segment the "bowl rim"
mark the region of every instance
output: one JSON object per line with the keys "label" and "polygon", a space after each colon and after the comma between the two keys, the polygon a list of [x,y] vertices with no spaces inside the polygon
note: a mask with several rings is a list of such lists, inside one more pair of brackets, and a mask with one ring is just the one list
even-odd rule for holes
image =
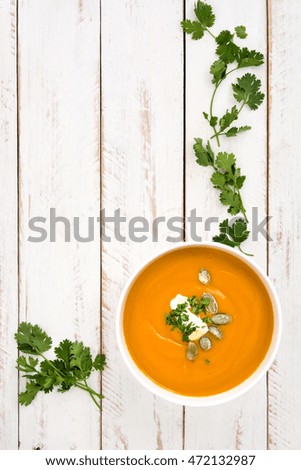
{"label": "bowl rim", "polygon": [[[173,403],[185,406],[200,407],[204,407],[222,404],[239,397],[255,386],[266,373],[271,366],[274,360],[278,350],[281,338],[282,328],[282,315],[280,302],[274,286],[269,278],[262,268],[248,256],[241,252],[220,243],[212,242],[178,242],[174,246],[165,248],[158,251],[150,256],[135,269],[127,281],[121,293],[118,304],[115,322],[118,347],[126,366],[139,383],[152,393]],[[166,389],[152,380],[139,369],[131,355],[127,347],[123,331],[123,315],[124,305],[131,287],[142,271],[149,265],[166,254],[185,248],[191,247],[204,247],[213,248],[230,254],[246,263],[258,276],[264,285],[271,300],[273,309],[274,325],[272,339],[266,355],[255,371],[245,380],[238,385],[224,392],[218,394],[198,397],[182,395],[167,389]]]}

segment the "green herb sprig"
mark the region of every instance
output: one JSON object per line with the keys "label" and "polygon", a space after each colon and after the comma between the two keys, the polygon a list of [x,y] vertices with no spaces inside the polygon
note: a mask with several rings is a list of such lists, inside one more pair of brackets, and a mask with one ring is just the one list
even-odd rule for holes
{"label": "green herb sprig", "polygon": [[[221,84],[235,71],[242,69],[261,66],[264,62],[264,55],[260,52],[243,47],[236,43],[236,39],[245,40],[247,36],[246,27],[242,25],[235,27],[234,32],[223,30],[217,35],[212,32],[211,28],[215,22],[215,16],[211,6],[204,2],[197,0],[194,10],[195,20],[186,19],[181,22],[184,31],[191,36],[193,40],[201,39],[206,32],[212,37],[216,44],[216,51],[217,58],[210,67],[211,81],[214,86],[208,111],[202,114],[212,129],[213,133],[209,140],[214,139],[220,148],[220,136],[230,138],[251,129],[251,126],[244,124],[239,126],[236,122],[240,116],[243,109],[247,107],[251,110],[256,110],[264,100],[264,94],[261,90],[261,82],[254,74],[246,73],[232,84],[233,97],[236,102],[219,117],[214,113],[214,105],[218,90]],[[236,159],[232,153],[220,152],[215,156],[209,141],[204,146],[202,138],[195,138],[194,150],[197,163],[202,166],[211,166],[214,170],[211,179],[213,186],[220,191],[220,200],[222,204],[228,207],[228,212],[233,215],[243,214],[239,219],[231,222],[226,219],[220,225],[220,234],[214,237],[213,240],[234,247],[238,247],[242,252],[241,243],[247,239],[250,233],[247,229],[248,219],[240,192],[247,177],[241,175],[241,170],[236,167]]]}
{"label": "green herb sprig", "polygon": [[182,342],[189,342],[189,336],[196,330],[196,326],[191,322],[187,323],[189,319],[187,312],[186,314],[186,309],[189,303],[185,302],[183,304],[179,304],[175,309],[171,310],[169,314],[166,315],[166,325],[171,326],[171,331],[177,329],[181,332],[182,336]]}
{"label": "green herb sprig", "polygon": [[25,391],[19,394],[19,404],[28,406],[34,399],[39,392],[50,393],[57,387],[58,392],[65,392],[75,387],[89,393],[90,397],[98,408],[101,409],[100,401],[104,398],[87,384],[87,380],[93,371],[103,371],[106,363],[105,356],[97,354],[93,360],[89,347],[80,342],[66,339],[60,342],[54,350],[56,358],[52,360],[45,357],[44,353],[50,350],[52,346],[52,339],[38,325],[34,325],[24,322],[19,325],[17,333],[15,335],[19,351],[29,356],[25,356],[21,355],[17,360],[17,368],[27,380]]}
{"label": "green herb sprig", "polygon": [[210,28],[215,24],[215,16],[213,12],[212,7],[204,2],[198,0],[195,6],[194,11],[196,17],[194,21],[187,19],[181,22],[184,31],[192,36],[192,39],[197,40],[202,38],[206,31],[216,41],[216,53],[218,59],[214,61],[210,68],[210,72],[214,87],[210,103],[209,112],[204,112],[203,115],[212,128],[214,133],[212,137],[216,139],[218,146],[220,146],[220,136],[233,137],[240,133],[251,129],[249,125],[237,126],[231,126],[238,118],[243,108],[246,106],[252,110],[256,110],[264,99],[264,95],[260,89],[261,85],[261,81],[253,74],[248,73],[237,79],[236,83],[232,84],[233,95],[239,106],[238,108],[235,103],[230,110],[226,110],[220,118],[214,114],[214,103],[218,89],[228,76],[235,71],[249,67],[256,67],[264,64],[264,57],[262,53],[245,47],[241,47],[234,42],[236,37],[243,40],[247,37],[246,26],[236,26],[234,33],[227,30],[223,30],[217,35],[213,34]]}
{"label": "green herb sprig", "polygon": [[202,311],[202,313],[206,314],[206,307],[209,305],[210,299],[206,298],[202,299],[195,296],[187,298],[187,302],[180,304],[174,309],[169,312],[166,316],[166,325],[171,326],[171,331],[178,329],[182,334],[182,342],[189,342],[189,337],[197,328],[194,323],[190,322],[188,324],[189,317],[186,311],[187,307],[189,306],[193,314],[199,315]]}

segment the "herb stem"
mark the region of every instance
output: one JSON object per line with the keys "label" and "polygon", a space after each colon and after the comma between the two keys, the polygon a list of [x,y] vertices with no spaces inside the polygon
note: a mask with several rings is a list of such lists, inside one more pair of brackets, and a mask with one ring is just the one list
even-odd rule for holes
{"label": "herb stem", "polygon": [[203,28],[212,36],[212,39],[213,37],[216,41],[216,36],[210,31],[211,30],[206,27]]}
{"label": "herb stem", "polygon": [[243,215],[247,223],[249,223],[249,221],[247,217],[246,210],[243,203],[240,191],[241,190],[237,189],[237,193],[240,199],[241,207],[241,212]]}
{"label": "herb stem", "polygon": [[81,389],[82,390],[89,391],[94,395],[98,397],[100,399],[101,399],[104,397],[95,391],[96,390],[91,389],[88,385],[88,389],[82,382],[77,382],[76,381],[75,386]]}
{"label": "herb stem", "polygon": [[95,392],[88,386],[86,379],[83,379],[84,383],[89,394],[93,401],[100,410],[101,410],[101,406],[100,405],[95,398],[93,393],[91,392]]}
{"label": "herb stem", "polygon": [[[238,69],[238,67],[235,67],[226,73],[224,77],[216,84],[211,98],[210,105],[210,121],[213,115],[213,106],[216,93],[220,85],[225,79],[230,74]],[[218,147],[220,147],[220,143],[219,136],[222,133],[218,133],[216,129],[216,126],[212,126],[214,131],[214,135],[211,138],[211,139],[215,137],[217,142]],[[211,35],[212,36],[215,38],[215,36],[208,30],[207,30]],[[242,105],[241,109],[238,111],[240,112],[243,106]],[[244,101],[243,105],[245,104],[245,102]]]}
{"label": "herb stem", "polygon": [[[221,82],[220,80],[219,84],[218,82],[215,87],[211,98],[210,105],[210,120],[212,119],[213,113],[213,105],[215,96],[218,88]],[[215,134],[218,147],[220,147],[220,141],[217,133],[216,126],[212,126]]]}
{"label": "herb stem", "polygon": [[42,353],[39,353],[42,358],[58,373],[61,378],[65,378],[66,376],[63,374],[62,373],[59,369],[54,366],[52,362],[47,359]]}
{"label": "herb stem", "polygon": [[239,244],[238,247],[241,252],[242,253],[246,255],[246,256],[250,256],[251,257],[255,255],[246,252],[242,250],[241,246]]}

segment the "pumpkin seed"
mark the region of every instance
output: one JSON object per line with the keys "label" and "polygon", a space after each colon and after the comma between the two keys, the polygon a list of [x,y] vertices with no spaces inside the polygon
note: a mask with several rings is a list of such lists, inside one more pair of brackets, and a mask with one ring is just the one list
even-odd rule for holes
{"label": "pumpkin seed", "polygon": [[206,285],[210,283],[211,281],[211,276],[210,274],[206,269],[202,268],[199,273],[199,280],[202,284]]}
{"label": "pumpkin seed", "polygon": [[217,314],[216,314],[211,317],[212,321],[217,325],[224,325],[230,323],[232,320],[232,316],[227,314],[221,313]]}
{"label": "pumpkin seed", "polygon": [[191,361],[193,361],[197,358],[198,354],[198,349],[197,345],[193,342],[189,342],[187,346],[186,353],[186,358]]}
{"label": "pumpkin seed", "polygon": [[212,294],[208,293],[204,293],[202,297],[203,299],[205,298],[209,299],[209,303],[206,307],[207,312],[211,313],[212,314],[216,314],[218,311],[218,305],[216,300]]}
{"label": "pumpkin seed", "polygon": [[218,339],[222,339],[223,337],[223,333],[218,327],[214,326],[211,326],[208,328],[210,333],[216,338]]}
{"label": "pumpkin seed", "polygon": [[208,337],[204,336],[200,339],[200,347],[205,351],[207,351],[212,348],[212,343],[210,339]]}

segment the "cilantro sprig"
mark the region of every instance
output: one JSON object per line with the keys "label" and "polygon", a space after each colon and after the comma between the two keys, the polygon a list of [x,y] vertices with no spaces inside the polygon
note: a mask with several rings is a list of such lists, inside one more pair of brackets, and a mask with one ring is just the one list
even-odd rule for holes
{"label": "cilantro sprig", "polygon": [[248,255],[250,254],[244,252],[241,247],[241,243],[247,240],[250,233],[247,228],[247,224],[245,220],[241,218],[235,220],[232,224],[230,224],[228,218],[219,224],[220,234],[213,237],[214,242],[219,242],[231,247],[238,247],[240,251]]}
{"label": "cilantro sprig", "polygon": [[171,326],[171,331],[178,329],[182,335],[182,342],[189,342],[189,337],[197,328],[193,322],[189,322],[189,317],[187,313],[187,307],[189,306],[191,310],[195,315],[199,315],[201,312],[206,314],[206,308],[209,304],[210,300],[209,298],[205,298],[193,296],[192,297],[188,297],[187,302],[181,303],[183,304],[178,304],[176,308],[172,310],[166,315],[165,320],[167,325]]}
{"label": "cilantro sprig", "polygon": [[202,166],[211,166],[214,171],[211,177],[211,182],[214,188],[218,189],[220,192],[220,200],[222,204],[228,207],[228,212],[232,215],[243,214],[246,221],[248,221],[245,207],[244,207],[240,191],[244,183],[246,177],[241,174],[241,170],[236,165],[236,159],[234,153],[220,152],[215,156],[208,140],[206,147],[203,143],[203,140],[199,138],[195,138],[194,150],[197,163]]}
{"label": "cilantro sprig", "polygon": [[210,104],[209,113],[204,112],[204,117],[208,121],[214,132],[211,138],[215,138],[219,147],[220,145],[220,136],[233,137],[240,133],[244,132],[251,129],[249,125],[236,126],[232,126],[233,122],[237,120],[243,108],[247,106],[252,110],[256,110],[260,105],[264,98],[264,94],[260,91],[261,81],[253,74],[248,73],[237,79],[237,82],[232,84],[234,99],[240,104],[239,108],[235,103],[231,110],[227,110],[220,118],[214,114],[214,103],[218,89],[224,80],[235,71],[249,67],[258,67],[264,63],[264,57],[262,53],[245,47],[241,47],[236,43],[236,39],[242,40],[246,39],[247,35],[246,27],[242,25],[235,27],[234,32],[227,30],[223,30],[216,36],[210,28],[215,24],[215,16],[211,6],[204,2],[198,0],[195,5],[194,11],[196,19],[192,20],[186,19],[180,23],[186,33],[191,35],[192,39],[197,40],[202,38],[207,31],[216,43],[216,54],[218,58],[213,63],[210,68],[210,72],[214,86]]}
{"label": "cilantro sprig", "polygon": [[[186,19],[181,23],[183,30],[195,40],[201,39],[206,32],[213,38],[216,44],[215,52],[217,57],[210,67],[210,72],[213,89],[208,112],[203,112],[204,117],[214,132],[209,140],[214,139],[220,148],[220,136],[234,137],[244,132],[251,130],[251,126],[244,124],[239,126],[237,122],[243,109],[248,108],[253,111],[257,110],[264,100],[264,94],[261,90],[261,81],[252,73],[247,72],[236,80],[231,86],[235,103],[219,117],[214,113],[214,105],[219,87],[233,72],[250,67],[258,67],[264,63],[264,57],[262,53],[242,46],[238,39],[243,41],[248,37],[245,25],[235,26],[234,31],[224,30],[215,35],[211,28],[215,22],[215,15],[211,6],[202,1],[198,0],[194,7],[195,19]],[[202,166],[211,166],[214,171],[210,178],[214,187],[220,191],[220,202],[228,208],[228,213],[234,216],[242,215],[233,221],[224,220],[220,225],[220,234],[214,237],[213,240],[233,247],[237,247],[243,252],[241,245],[248,237],[250,233],[247,228],[248,219],[241,195],[241,190],[246,178],[236,166],[236,158],[232,153],[220,152],[215,156],[209,141],[204,146],[202,138],[195,138],[194,150],[197,163]]]}
{"label": "cilantro sprig", "polygon": [[88,384],[87,380],[93,371],[103,372],[106,363],[104,355],[97,354],[93,360],[90,349],[81,342],[66,339],[60,342],[58,346],[54,349],[55,355],[55,359],[49,359],[43,354],[51,349],[52,345],[52,339],[37,325],[33,325],[30,323],[24,322],[19,325],[17,333],[15,335],[19,351],[28,356],[20,355],[17,360],[17,369],[24,374],[21,376],[27,379],[25,391],[19,394],[19,404],[28,406],[34,399],[39,392],[47,393],[52,392],[56,387],[58,392],[65,392],[74,387],[78,388],[89,393],[90,397],[99,409],[101,409],[100,403],[103,398],[103,396],[91,388]]}

